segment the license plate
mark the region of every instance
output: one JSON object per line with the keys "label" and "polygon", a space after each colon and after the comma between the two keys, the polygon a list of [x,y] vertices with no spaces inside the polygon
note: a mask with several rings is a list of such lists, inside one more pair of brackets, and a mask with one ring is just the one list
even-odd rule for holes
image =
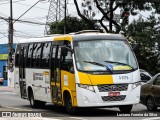
{"label": "license plate", "polygon": [[109,91],[108,96],[120,96],[120,92],[110,92]]}

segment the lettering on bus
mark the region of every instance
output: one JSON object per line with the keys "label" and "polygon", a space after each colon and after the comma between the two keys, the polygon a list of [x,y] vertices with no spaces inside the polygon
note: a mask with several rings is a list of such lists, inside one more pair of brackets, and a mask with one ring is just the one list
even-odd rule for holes
{"label": "lettering on bus", "polygon": [[122,80],[128,80],[130,78],[127,76],[119,76],[119,79]]}
{"label": "lettering on bus", "polygon": [[33,80],[43,80],[43,73],[37,73],[33,72]]}

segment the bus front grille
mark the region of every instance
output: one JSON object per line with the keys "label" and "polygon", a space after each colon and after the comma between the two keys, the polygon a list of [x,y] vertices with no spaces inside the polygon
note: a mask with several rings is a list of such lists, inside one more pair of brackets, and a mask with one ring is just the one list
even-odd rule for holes
{"label": "bus front grille", "polygon": [[102,96],[102,100],[105,101],[121,101],[125,99],[126,95],[122,95],[120,96]]}
{"label": "bus front grille", "polygon": [[129,84],[112,84],[108,85],[98,85],[99,92],[104,92],[117,91],[127,91],[128,85]]}

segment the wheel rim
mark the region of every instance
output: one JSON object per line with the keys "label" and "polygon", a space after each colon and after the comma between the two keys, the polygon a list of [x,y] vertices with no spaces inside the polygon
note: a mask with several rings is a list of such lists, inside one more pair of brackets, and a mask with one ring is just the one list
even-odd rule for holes
{"label": "wheel rim", "polygon": [[152,98],[149,98],[147,102],[147,106],[149,110],[152,110],[154,106],[154,102]]}

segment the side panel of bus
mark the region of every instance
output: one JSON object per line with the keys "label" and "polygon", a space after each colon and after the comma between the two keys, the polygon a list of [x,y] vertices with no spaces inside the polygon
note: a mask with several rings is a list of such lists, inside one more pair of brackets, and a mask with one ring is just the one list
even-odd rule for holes
{"label": "side panel of bus", "polygon": [[28,53],[27,57],[26,72],[26,80],[28,96],[30,94],[29,91],[30,88],[33,93],[34,99],[37,100],[47,102],[51,102],[50,91],[50,77],[49,62],[50,54],[51,42],[42,43],[38,42],[40,43],[32,43],[28,44]]}
{"label": "side panel of bus", "polygon": [[27,83],[27,88],[30,87],[31,87],[34,95],[34,99],[37,100],[43,101],[46,102],[51,102],[50,95],[50,71],[47,69],[32,69],[28,68],[26,69],[27,77],[26,75]]}
{"label": "side panel of bus", "polygon": [[[71,47],[71,42],[70,42],[66,40],[57,40],[59,41],[41,42],[25,43],[25,47],[24,48],[23,44],[19,44],[19,52],[17,48],[17,53],[16,60],[18,63],[15,69],[15,84],[17,93],[23,97],[29,99],[31,93],[32,94],[33,94],[35,100],[46,102],[52,102],[56,104],[63,105],[65,105],[65,99],[69,97],[72,99],[73,106],[77,106],[76,94],[75,77],[73,63],[73,54],[63,46]],[[26,91],[24,92],[22,94],[22,91]]]}

